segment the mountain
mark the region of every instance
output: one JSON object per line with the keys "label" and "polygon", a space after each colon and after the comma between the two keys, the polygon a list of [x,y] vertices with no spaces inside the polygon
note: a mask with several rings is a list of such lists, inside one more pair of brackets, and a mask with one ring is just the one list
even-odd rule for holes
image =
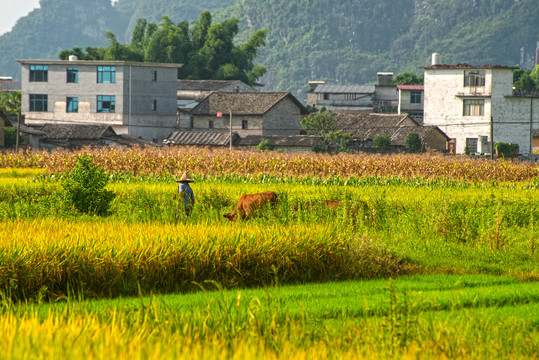
{"label": "mountain", "polygon": [[20,67],[14,60],[21,58],[41,58],[56,59],[59,51],[77,46],[104,46],[104,30],[112,30],[121,42],[128,38],[139,17],[155,22],[163,15],[168,15],[175,22],[196,20],[204,8],[211,11],[215,22],[235,16],[241,22],[237,41],[245,41],[254,30],[269,28],[266,47],[260,51],[257,62],[267,67],[268,71],[261,82],[266,84],[266,90],[292,91],[296,94],[304,94],[309,80],[324,80],[330,83],[348,83],[363,84],[376,82],[376,73],[381,71],[422,73],[421,67],[429,65],[431,52],[439,52],[443,63],[460,63],[520,66],[526,69],[533,67],[536,45],[539,40],[539,6],[535,0],[262,0],[120,0],[112,5],[109,0],[41,0],[41,8],[20,19],[12,31],[0,37],[0,75],[19,77]]}
{"label": "mountain", "polygon": [[268,72],[263,80],[270,88],[278,90],[291,90],[298,94],[306,90],[308,80],[323,80],[333,83],[372,83],[376,81],[376,73],[382,71],[423,73],[420,67],[429,65],[431,53],[439,52],[443,63],[498,64],[533,68],[536,44],[539,39],[539,7],[536,0],[341,0],[337,1],[321,0],[264,0],[240,0],[223,12],[223,16],[234,16],[242,20],[244,34],[254,29],[266,28],[270,31],[266,48],[260,54],[258,61],[268,67]]}

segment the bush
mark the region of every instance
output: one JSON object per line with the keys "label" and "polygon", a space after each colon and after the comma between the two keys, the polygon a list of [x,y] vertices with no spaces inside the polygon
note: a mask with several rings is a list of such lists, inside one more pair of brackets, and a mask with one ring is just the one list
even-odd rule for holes
{"label": "bush", "polygon": [[[16,129],[12,127],[5,127],[4,130],[4,146],[7,147],[12,147],[16,145]],[[24,140],[23,136],[19,136],[19,145]]]}
{"label": "bush", "polygon": [[111,202],[116,195],[112,192],[104,189],[109,180],[108,174],[101,168],[93,164],[91,156],[79,155],[73,170],[66,172],[62,181],[62,186],[64,190],[63,197],[64,205],[70,206],[83,213],[104,215],[108,212]]}
{"label": "bush", "polygon": [[266,139],[262,141],[256,146],[258,150],[264,151],[273,150],[273,147],[269,144],[269,140],[267,139]]}
{"label": "bush", "polygon": [[519,147],[518,144],[500,142],[496,142],[494,145],[495,151],[496,151],[496,155],[502,157],[507,158],[517,156],[519,151]]}
{"label": "bush", "polygon": [[410,132],[407,136],[405,140],[405,148],[409,150],[408,151],[412,153],[416,153],[421,152],[423,147],[422,144],[421,140],[418,133],[412,132]]}
{"label": "bush", "polygon": [[374,148],[385,147],[390,147],[391,145],[391,143],[390,136],[386,134],[378,134],[380,135],[376,135],[373,140],[373,144],[372,144]]}

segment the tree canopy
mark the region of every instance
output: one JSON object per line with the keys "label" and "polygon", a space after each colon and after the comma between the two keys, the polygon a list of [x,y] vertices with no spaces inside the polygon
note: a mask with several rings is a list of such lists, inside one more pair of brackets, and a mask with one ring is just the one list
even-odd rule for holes
{"label": "tree canopy", "polygon": [[179,71],[178,78],[187,79],[240,80],[251,85],[267,71],[265,67],[255,63],[259,48],[266,45],[265,41],[268,30],[258,30],[243,44],[235,45],[234,41],[239,29],[239,22],[236,18],[227,19],[220,23],[212,23],[212,18],[209,11],[203,11],[198,20],[189,24],[187,20],[176,24],[167,16],[162,17],[159,24],[149,23],[144,19],[138,19],[129,44],[121,44],[110,30],[105,33],[106,47],[86,47],[84,51],[80,48],[62,50],[59,54],[60,59],[67,60],[70,55],[75,55],[82,60],[111,60],[147,62],[180,63],[184,65]]}
{"label": "tree canopy", "polygon": [[416,74],[408,72],[404,72],[404,73],[397,74],[394,79],[394,84],[397,85],[423,85],[424,81],[424,75],[417,76]]}

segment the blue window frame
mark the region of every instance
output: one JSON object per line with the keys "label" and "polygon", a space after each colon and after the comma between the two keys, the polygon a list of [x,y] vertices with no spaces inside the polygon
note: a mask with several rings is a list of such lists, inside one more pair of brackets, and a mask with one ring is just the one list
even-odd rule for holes
{"label": "blue window frame", "polygon": [[421,102],[421,91],[411,91],[410,94],[410,103],[413,104],[420,104]]}
{"label": "blue window frame", "polygon": [[78,111],[78,97],[67,97],[66,100],[66,112],[72,112],[77,113]]}
{"label": "blue window frame", "polygon": [[78,68],[68,67],[67,70],[67,82],[70,83],[78,83]]}
{"label": "blue window frame", "polygon": [[97,82],[100,83],[115,83],[115,66],[98,66],[97,69]]}
{"label": "blue window frame", "polygon": [[30,111],[39,112],[47,112],[48,110],[48,95],[44,94],[30,94]]}
{"label": "blue window frame", "polygon": [[98,95],[97,98],[97,112],[100,113],[114,113],[115,111],[115,96],[107,95]]}
{"label": "blue window frame", "polygon": [[30,77],[29,81],[32,82],[47,82],[48,80],[48,66],[44,65],[30,65]]}

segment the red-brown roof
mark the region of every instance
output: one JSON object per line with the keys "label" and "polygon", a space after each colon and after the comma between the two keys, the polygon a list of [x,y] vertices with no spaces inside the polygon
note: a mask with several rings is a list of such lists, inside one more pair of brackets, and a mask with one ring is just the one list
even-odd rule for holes
{"label": "red-brown roof", "polygon": [[397,85],[397,88],[400,90],[419,90],[423,91],[424,89],[424,85]]}
{"label": "red-brown roof", "polygon": [[471,65],[464,63],[460,63],[462,64],[443,64],[435,65],[424,67],[423,68],[428,70],[433,69],[509,69],[513,70],[515,68],[513,67],[502,65],[481,65],[477,66]]}

